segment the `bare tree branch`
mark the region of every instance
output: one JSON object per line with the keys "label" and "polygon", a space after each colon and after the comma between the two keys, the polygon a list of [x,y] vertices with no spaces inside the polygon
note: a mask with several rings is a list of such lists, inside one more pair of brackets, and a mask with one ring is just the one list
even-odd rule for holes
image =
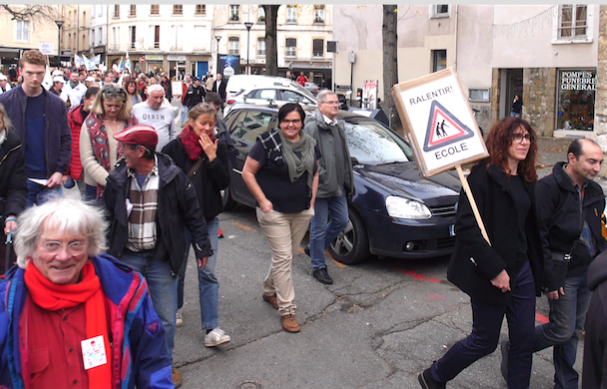
{"label": "bare tree branch", "polygon": [[11,14],[11,20],[26,21],[36,21],[36,20],[53,22],[61,16],[57,9],[51,5],[31,5],[21,6],[4,4],[0,4],[0,8]]}

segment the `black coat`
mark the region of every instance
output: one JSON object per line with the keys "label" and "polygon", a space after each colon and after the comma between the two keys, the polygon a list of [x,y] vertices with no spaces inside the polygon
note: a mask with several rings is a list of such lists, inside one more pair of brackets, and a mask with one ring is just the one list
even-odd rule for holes
{"label": "black coat", "polygon": [[190,108],[191,108],[203,102],[203,100],[206,96],[206,92],[201,85],[196,86],[192,84],[188,87],[182,104]]}
{"label": "black coat", "polygon": [[[230,180],[230,172],[226,146],[219,141],[215,159],[210,163],[203,152],[202,157],[204,161],[190,179],[196,191],[196,195],[200,207],[206,219],[210,221],[223,211],[222,199],[220,191],[228,187]],[[187,175],[190,171],[197,161],[193,161],[189,158],[185,148],[180,139],[174,139],[165,146],[162,151],[171,157],[177,166]]]}
{"label": "black coat", "polygon": [[[544,260],[546,265],[544,281],[545,290],[550,292],[558,289],[563,286],[564,275],[575,276],[585,273],[592,259],[590,254],[585,246],[580,246],[576,252],[585,251],[570,262],[568,268],[559,266],[562,262],[552,261],[551,252],[570,253],[574,243],[580,236],[582,229],[579,201],[579,195],[572,181],[563,169],[564,162],[559,162],[554,166],[552,174],[541,179],[537,185],[537,203],[540,220],[540,234],[542,238]],[[607,242],[602,235],[602,228],[601,217],[605,208],[605,196],[599,184],[589,180],[586,186],[583,202],[583,207],[589,227],[596,240],[598,253],[607,249]]]}
{"label": "black coat", "polygon": [[6,140],[0,146],[0,198],[5,201],[0,200],[0,216],[5,217],[11,215],[17,216],[24,210],[28,193],[24,151],[21,142],[17,136],[13,131],[8,131]]}
{"label": "black coat", "polygon": [[[494,166],[487,167],[483,164],[473,169],[468,178],[469,184],[489,237],[491,246],[482,237],[466,194],[463,189],[460,194],[455,228],[456,236],[455,246],[448,269],[448,279],[466,293],[474,300],[488,303],[508,305],[512,296],[510,292],[504,293],[490,283],[504,268],[510,277],[511,285],[516,275],[516,252],[513,248],[512,238],[517,236],[519,227],[518,214],[515,208],[514,198],[507,184],[507,179],[501,168]],[[531,200],[531,208],[525,222],[525,229],[528,247],[527,253],[534,279],[537,296],[541,295],[543,264],[535,200],[535,182],[530,183],[526,182],[524,186]]]}
{"label": "black coat", "polygon": [[226,96],[226,89],[227,83],[226,81],[222,79],[219,88],[217,88],[217,80],[215,80],[212,87],[212,91],[218,93],[222,100],[225,102]]}
{"label": "black coat", "polygon": [[607,361],[607,251],[598,255],[591,264],[588,270],[588,286],[589,290],[593,291],[588,310],[585,323],[586,336],[584,342],[584,350],[582,380],[582,389],[603,389],[607,388],[607,369],[605,364]]}
{"label": "black coat", "polygon": [[[212,251],[205,219],[198,205],[194,188],[186,176],[172,161],[169,157],[157,153],[158,167],[160,179],[158,197],[158,205],[156,217],[157,229],[157,240],[155,250],[155,258],[159,260],[169,260],[173,274],[177,275],[185,259],[186,245],[184,230],[185,225],[192,234],[192,242],[195,250],[196,258],[203,258],[212,255]],[[116,165],[115,169],[107,179],[107,183],[101,201],[107,211],[107,218],[110,223],[110,228],[108,232],[108,254],[120,259],[126,245],[128,237],[128,219],[126,209],[126,203],[127,193],[130,187],[130,179],[127,174],[127,168],[123,158]]]}

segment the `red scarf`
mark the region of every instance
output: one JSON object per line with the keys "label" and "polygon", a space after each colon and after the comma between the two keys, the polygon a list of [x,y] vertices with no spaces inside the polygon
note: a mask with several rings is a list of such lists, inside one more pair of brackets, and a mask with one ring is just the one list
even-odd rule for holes
{"label": "red scarf", "polygon": [[106,389],[112,387],[111,364],[111,350],[109,342],[105,302],[105,297],[98,277],[92,263],[89,259],[82,270],[82,279],[78,284],[62,285],[54,284],[44,277],[31,261],[24,272],[24,279],[31,296],[33,302],[45,310],[52,311],[65,308],[71,308],[84,303],[86,322],[86,335],[88,339],[101,335],[103,336],[107,359],[107,363],[87,370],[90,389]]}
{"label": "red scarf", "polygon": [[[200,137],[194,133],[194,132],[189,124],[182,131],[179,136],[179,138],[187,152],[189,159],[193,161],[197,161],[201,156],[203,154],[203,150],[200,144]],[[210,134],[209,137],[212,142],[214,142],[213,134]]]}

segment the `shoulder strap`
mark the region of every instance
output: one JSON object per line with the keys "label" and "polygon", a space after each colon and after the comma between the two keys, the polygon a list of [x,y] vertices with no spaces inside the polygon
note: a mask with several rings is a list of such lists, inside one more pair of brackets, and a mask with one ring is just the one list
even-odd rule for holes
{"label": "shoulder strap", "polygon": [[201,165],[204,160],[204,157],[200,157],[194,165],[190,170],[187,175],[188,178],[191,178]]}

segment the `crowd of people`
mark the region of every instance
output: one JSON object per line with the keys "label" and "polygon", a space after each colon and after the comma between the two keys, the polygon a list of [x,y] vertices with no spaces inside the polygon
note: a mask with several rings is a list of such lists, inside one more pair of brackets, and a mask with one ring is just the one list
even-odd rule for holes
{"label": "crowd of people", "polygon": [[[217,347],[232,340],[219,325],[219,283],[216,275],[222,191],[230,185],[229,153],[234,144],[220,115],[225,97],[225,81],[219,76],[205,80],[185,75],[180,122],[168,102],[174,97],[169,78],[106,74],[101,78],[77,72],[54,74],[53,86],[43,87],[47,59],[37,50],[29,50],[20,58],[21,83],[10,87],[0,79],[0,213],[4,222],[2,237],[15,234],[15,264],[0,282],[0,386],[11,388],[105,388],[109,387],[168,388],[181,386],[181,375],[172,364],[176,327],[183,325],[184,279],[190,249],[196,259],[201,321],[205,347]],[[594,180],[603,162],[603,150],[592,140],[573,140],[563,162],[555,165],[552,173],[538,181],[536,172],[537,140],[533,128],[519,116],[497,120],[485,140],[490,156],[473,166],[468,181],[487,235],[483,234],[467,196],[461,191],[456,219],[456,243],[446,277],[472,299],[473,331],[417,377],[423,389],[442,388],[469,365],[497,349],[504,315],[508,322],[508,339],[501,341],[502,373],[509,389],[529,388],[533,352],[554,347],[555,388],[578,388],[579,375],[574,368],[579,337],[586,327],[582,385],[586,389],[604,387],[607,316],[605,194]],[[283,329],[291,334],[301,331],[296,316],[295,293],[291,275],[292,261],[309,226],[311,243],[303,250],[310,258],[314,278],[324,284],[334,283],[326,268],[324,250],[348,222],[348,201],[355,193],[353,171],[336,94],[327,90],[319,92],[317,113],[307,117],[299,103],[287,103],[278,110],[278,127],[259,135],[245,162],[241,176],[257,203],[256,217],[271,249],[271,265],[261,288],[262,298],[278,311]],[[535,327],[535,301],[543,292],[550,304],[549,323]],[[63,188],[76,185],[83,200],[64,199]]]}

